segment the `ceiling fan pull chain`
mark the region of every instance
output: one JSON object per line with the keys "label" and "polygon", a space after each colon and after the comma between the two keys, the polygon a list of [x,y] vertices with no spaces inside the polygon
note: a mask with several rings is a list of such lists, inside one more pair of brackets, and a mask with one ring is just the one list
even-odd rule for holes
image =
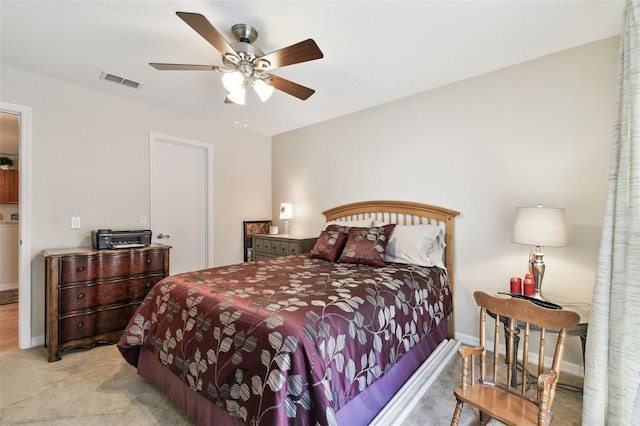
{"label": "ceiling fan pull chain", "polygon": [[248,127],[248,123],[247,110],[246,104],[245,102],[244,109],[244,126],[245,128]]}

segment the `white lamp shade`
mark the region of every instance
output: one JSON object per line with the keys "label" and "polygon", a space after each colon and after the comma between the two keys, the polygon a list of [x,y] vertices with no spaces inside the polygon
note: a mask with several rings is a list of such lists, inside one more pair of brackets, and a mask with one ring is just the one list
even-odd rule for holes
{"label": "white lamp shade", "polygon": [[246,90],[242,88],[231,92],[227,95],[227,98],[232,102],[239,105],[243,105],[245,104],[245,100]]}
{"label": "white lamp shade", "polygon": [[272,94],[274,90],[274,87],[270,85],[259,79],[256,79],[253,84],[253,86],[261,101],[264,102],[269,99]]}
{"label": "white lamp shade", "polygon": [[558,247],[562,247],[567,245],[567,237],[565,221],[565,212],[563,208],[545,208],[540,206],[531,208],[525,207],[520,207],[516,209],[516,214],[514,222],[511,241],[515,243],[537,246]]}
{"label": "white lamp shade", "polygon": [[279,219],[292,219],[293,217],[293,208],[291,203],[281,203],[280,210],[280,214]]}
{"label": "white lamp shade", "polygon": [[243,75],[239,72],[230,72],[224,74],[222,78],[223,85],[228,91],[233,93],[238,90],[243,88],[244,79]]}

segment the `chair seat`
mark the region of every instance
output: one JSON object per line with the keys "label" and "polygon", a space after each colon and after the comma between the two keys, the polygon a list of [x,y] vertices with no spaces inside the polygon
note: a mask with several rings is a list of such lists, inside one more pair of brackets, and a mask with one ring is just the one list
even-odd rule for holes
{"label": "chair seat", "polygon": [[[474,383],[473,386],[469,385],[464,392],[461,386],[455,388],[454,392],[458,400],[462,401],[482,410],[489,416],[506,424],[522,426],[527,425],[538,425],[538,406],[533,402],[523,398],[521,396],[492,385],[487,385],[480,383]],[[551,423],[552,413],[547,413],[547,424]]]}

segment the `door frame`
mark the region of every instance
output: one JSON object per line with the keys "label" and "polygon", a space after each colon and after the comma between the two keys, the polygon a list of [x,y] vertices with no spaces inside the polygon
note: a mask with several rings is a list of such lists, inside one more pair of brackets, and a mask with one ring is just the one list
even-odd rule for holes
{"label": "door frame", "polygon": [[203,150],[205,154],[205,194],[206,198],[205,205],[205,251],[205,255],[206,269],[214,266],[214,248],[213,250],[214,233],[213,227],[214,221],[213,214],[214,210],[213,193],[214,184],[213,173],[213,146],[209,143],[202,142],[155,132],[150,132],[149,147],[149,162],[150,166],[149,171],[149,198],[150,224],[153,224],[152,198],[153,197],[152,184],[153,171],[155,166],[152,160],[154,157],[156,143],[168,143],[196,148]]}
{"label": "door frame", "polygon": [[0,101],[0,110],[20,115],[19,128],[19,213],[19,240],[20,244],[19,255],[19,319],[18,323],[19,341],[19,346],[22,350],[36,345],[32,343],[31,324],[31,306],[32,302],[31,285],[31,231],[32,227],[31,210],[31,156],[32,134],[32,111],[30,107]]}

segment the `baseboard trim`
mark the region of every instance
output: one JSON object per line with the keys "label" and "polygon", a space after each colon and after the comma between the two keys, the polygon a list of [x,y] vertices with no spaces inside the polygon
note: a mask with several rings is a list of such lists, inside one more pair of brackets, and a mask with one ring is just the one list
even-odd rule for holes
{"label": "baseboard trim", "polygon": [[39,335],[41,336],[32,337],[31,341],[31,345],[30,347],[44,346],[45,340],[44,335]]}
{"label": "baseboard trim", "polygon": [[0,284],[0,291],[7,291],[17,289],[19,288],[19,284],[17,283],[3,283],[5,284]]}
{"label": "baseboard trim", "polygon": [[461,342],[455,340],[446,340],[440,343],[440,344],[423,364],[416,371],[373,420],[370,425],[377,426],[400,425],[409,414],[428,389],[455,354]]}

